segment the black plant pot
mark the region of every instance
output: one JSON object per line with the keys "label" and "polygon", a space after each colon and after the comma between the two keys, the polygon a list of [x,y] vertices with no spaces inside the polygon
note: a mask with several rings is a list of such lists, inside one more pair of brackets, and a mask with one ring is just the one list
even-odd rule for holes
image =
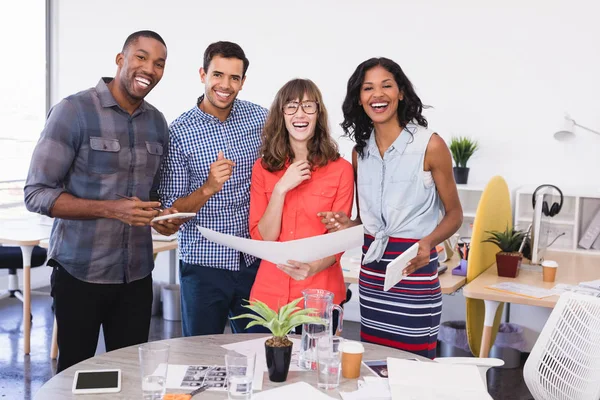
{"label": "black plant pot", "polygon": [[266,361],[268,370],[269,378],[272,382],[282,382],[286,381],[289,370],[293,345],[285,347],[274,347],[268,346],[265,342]]}
{"label": "black plant pot", "polygon": [[457,184],[466,184],[468,180],[469,168],[467,167],[454,167],[453,170],[455,180]]}

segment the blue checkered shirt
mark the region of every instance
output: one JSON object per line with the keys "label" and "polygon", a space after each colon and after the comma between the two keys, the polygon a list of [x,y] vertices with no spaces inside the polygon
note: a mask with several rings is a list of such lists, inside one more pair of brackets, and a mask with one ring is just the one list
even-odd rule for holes
{"label": "blue checkered shirt", "polygon": [[[162,166],[159,190],[160,199],[165,207],[170,207],[178,199],[189,195],[202,186],[208,177],[211,163],[217,160],[218,151],[223,151],[225,158],[234,161],[235,165],[232,176],[223,186],[222,190],[211,197],[193,219],[183,225],[178,234],[180,257],[186,263],[228,270],[239,270],[240,252],[209,241],[202,236],[196,227],[198,225],[220,232],[249,239],[248,219],[249,215],[249,195],[252,167],[257,158],[261,142],[261,134],[267,115],[267,109],[249,102],[236,99],[228,118],[223,123],[216,117],[201,111],[197,105],[181,115],[170,126],[169,152]],[[245,254],[244,258],[247,266],[256,260],[253,256]],[[200,97],[198,104],[204,99]]]}

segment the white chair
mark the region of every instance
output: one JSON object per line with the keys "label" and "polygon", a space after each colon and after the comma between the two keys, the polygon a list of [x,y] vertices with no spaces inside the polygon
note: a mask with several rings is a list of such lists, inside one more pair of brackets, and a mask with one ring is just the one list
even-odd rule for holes
{"label": "white chair", "polygon": [[457,365],[473,365],[477,366],[482,378],[484,385],[487,391],[487,371],[492,367],[499,367],[504,365],[504,361],[502,359],[494,358],[487,358],[465,357],[439,357],[434,360],[439,363],[443,363]]}
{"label": "white chair", "polygon": [[524,380],[531,393],[536,400],[600,400],[600,298],[575,293],[567,292],[560,297],[532,350],[524,366]]}

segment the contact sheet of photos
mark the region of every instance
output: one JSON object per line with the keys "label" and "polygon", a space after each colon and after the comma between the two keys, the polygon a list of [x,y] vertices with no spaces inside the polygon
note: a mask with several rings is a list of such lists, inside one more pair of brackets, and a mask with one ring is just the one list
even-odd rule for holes
{"label": "contact sheet of photos", "polygon": [[208,386],[207,390],[227,390],[227,377],[225,366],[192,365],[189,365],[180,386],[183,387],[187,387],[192,389],[206,384]]}

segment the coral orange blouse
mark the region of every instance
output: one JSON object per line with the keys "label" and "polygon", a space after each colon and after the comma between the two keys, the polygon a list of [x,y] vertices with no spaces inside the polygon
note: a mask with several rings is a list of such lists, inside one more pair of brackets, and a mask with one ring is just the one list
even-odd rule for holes
{"label": "coral orange blouse", "polygon": [[[313,171],[309,179],[287,193],[284,201],[280,235],[277,241],[288,241],[326,234],[327,230],[317,213],[323,211],[343,211],[351,215],[354,193],[354,173],[352,165],[343,158],[339,159]],[[334,264],[313,276],[298,282],[277,268],[275,264],[262,260],[251,293],[250,298],[262,301],[275,310],[295,299],[302,297],[301,291],[308,288],[323,289],[334,292],[334,304],[341,304],[345,299],[346,290],[340,263],[341,254],[337,254]],[[263,240],[258,228],[258,224],[266,209],[275,186],[286,170],[271,172],[264,169],[259,158],[254,165],[252,174],[249,221],[250,237],[256,240]]]}

